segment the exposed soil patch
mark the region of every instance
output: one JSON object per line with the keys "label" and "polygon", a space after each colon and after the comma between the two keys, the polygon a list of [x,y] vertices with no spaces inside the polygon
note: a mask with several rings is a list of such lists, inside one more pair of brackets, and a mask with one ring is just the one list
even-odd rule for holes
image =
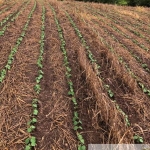
{"label": "exposed soil patch", "polygon": [[32,2],[28,5],[28,9],[25,9],[14,22],[11,22],[11,26],[6,30],[5,35],[0,37],[0,57],[2,61],[0,63],[0,71],[3,68],[6,63],[7,60],[11,50],[15,45],[18,37],[19,37],[24,26],[27,20],[27,18],[30,12],[33,7],[34,3]]}
{"label": "exposed soil patch", "polygon": [[[147,103],[149,103],[149,101],[145,96],[139,97],[136,95],[140,94],[136,92],[138,90],[138,88],[137,85],[135,84],[136,87],[133,88],[133,82],[130,76],[128,76],[125,70],[119,66],[118,65],[116,58],[108,52],[109,51],[105,49],[104,46],[98,46],[98,42],[100,44],[96,39],[97,39],[97,37],[93,35],[92,37],[92,32],[88,30],[89,29],[78,22],[80,21],[76,21],[78,20],[74,18],[75,22],[77,22],[80,30],[83,34],[87,42],[91,48],[91,50],[95,57],[98,63],[101,67],[100,72],[101,70],[101,76],[104,80],[104,83],[110,85],[110,86],[114,93],[115,94],[114,99],[118,101],[117,102],[122,110],[127,114],[129,115],[129,119],[130,119],[133,126],[134,126],[135,123],[141,124],[139,125],[143,127],[143,131],[145,127],[146,126],[142,126],[143,122],[143,116],[147,115],[148,110]],[[144,113],[140,111],[137,115],[137,108],[140,107],[138,108],[144,111]],[[144,97],[145,100],[141,102],[140,103],[140,99]],[[149,126],[149,121],[146,122],[147,126]],[[139,117],[141,120],[141,122],[139,122]],[[132,89],[137,89],[137,90],[134,91]],[[125,79],[129,78],[128,79],[128,80]],[[147,102],[145,102],[146,99]],[[94,41],[92,40],[95,39]],[[135,131],[138,132],[140,131]]]}
{"label": "exposed soil patch", "polygon": [[60,43],[56,26],[52,13],[49,7],[47,7],[46,20],[45,27],[46,25],[46,31],[45,29],[46,37],[45,41],[44,62],[44,67],[43,71],[44,73],[44,77],[42,83],[42,90],[39,99],[40,99],[39,108],[40,113],[39,114],[37,126],[37,130],[34,134],[38,137],[38,140],[37,149],[42,150],[56,149],[61,150],[67,149],[74,150],[76,149],[76,139],[73,132],[72,116],[71,105],[71,100],[68,96],[67,94],[68,92],[68,88],[65,77],[65,68],[63,65],[63,57],[62,53],[60,49]]}
{"label": "exposed soil patch", "polygon": [[[75,109],[71,98],[68,94],[69,88],[66,76],[66,68],[64,64],[64,56],[61,49],[61,31],[65,40],[65,46],[72,76],[68,79],[72,81],[76,99],[78,104],[77,111],[82,122],[82,129],[77,131],[82,135],[85,141],[86,149],[88,148],[88,144],[122,144],[138,143],[133,140],[133,136],[136,134],[140,136],[144,139],[144,144],[150,143],[150,115],[149,111],[150,105],[150,97],[139,88],[137,81],[139,80],[150,90],[150,78],[149,73],[142,66],[145,62],[150,70],[150,54],[138,45],[143,43],[146,47],[150,48],[148,40],[149,36],[148,34],[150,30],[149,25],[150,22],[148,12],[150,12],[149,8],[142,8],[122,7],[103,4],[99,4],[79,2],[36,0],[37,3],[35,11],[30,19],[28,28],[21,44],[19,45],[18,50],[15,54],[10,70],[7,71],[4,81],[0,85],[0,150],[21,150],[25,149],[25,139],[32,136],[36,136],[36,146],[31,149],[37,150],[76,150],[80,142],[74,129],[73,118]],[[22,30],[36,1],[31,0],[25,9],[20,14],[14,22],[7,21],[5,25],[10,22],[10,26],[7,29],[4,36],[0,36],[0,81],[2,76],[2,70],[6,64],[10,53],[20,35]],[[42,26],[43,21],[42,12],[43,5],[46,9],[44,45],[43,66],[42,70],[44,74],[40,83],[41,87],[41,94],[36,94],[34,87],[36,84],[36,79],[39,70],[37,62],[41,52],[41,34],[44,30]],[[27,123],[32,117],[33,110],[32,101],[34,98],[38,98],[39,102],[37,106],[38,111],[37,122],[35,124],[35,130],[31,133],[26,132],[28,127]],[[66,10],[80,31],[86,42],[97,63],[90,61],[90,57],[87,50],[88,48],[84,46],[82,37],[79,38],[65,13]],[[27,1],[18,1],[6,11],[0,14],[0,21],[10,14],[21,10],[25,6]],[[49,3],[55,8],[57,18],[62,30],[58,29],[52,12]],[[95,14],[87,8],[89,6],[100,11],[103,15]],[[126,126],[126,120],[119,108],[124,112],[128,117],[131,126]],[[141,33],[146,37],[140,37],[126,28],[130,28]],[[132,38],[124,37],[121,33],[116,31],[113,27],[114,26]],[[13,2],[0,6],[1,10],[13,4]],[[117,24],[104,15],[108,15],[120,23]],[[111,97],[107,88],[109,86],[114,95]],[[138,77],[138,80],[132,75],[130,70]],[[143,60],[138,63],[136,56]],[[140,42],[137,44],[132,42],[135,39]],[[101,68],[96,68],[98,64]],[[118,108],[115,104],[118,104]]]}
{"label": "exposed soil patch", "polygon": [[0,149],[5,150],[3,149],[15,150],[20,149],[24,149],[24,141],[27,136],[27,121],[29,121],[31,110],[31,102],[35,95],[33,88],[35,83],[35,77],[37,73],[36,63],[38,56],[39,50],[39,46],[38,42],[40,38],[40,21],[41,19],[40,14],[41,10],[37,7],[33,16],[37,20],[31,20],[27,33],[22,43],[19,48],[15,58],[14,63],[11,70],[9,71],[0,93],[0,128]]}

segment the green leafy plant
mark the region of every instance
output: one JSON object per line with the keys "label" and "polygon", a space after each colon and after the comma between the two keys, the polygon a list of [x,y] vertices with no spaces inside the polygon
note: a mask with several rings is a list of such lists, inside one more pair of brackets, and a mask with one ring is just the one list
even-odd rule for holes
{"label": "green leafy plant", "polygon": [[105,89],[106,89],[108,94],[110,98],[113,98],[114,96],[114,94],[110,88],[110,86],[108,85],[104,85]]}
{"label": "green leafy plant", "polygon": [[150,90],[146,88],[144,84],[140,82],[138,82],[139,87],[141,88],[143,92],[147,94],[149,97],[150,95]]}
{"label": "green leafy plant", "polygon": [[[128,22],[129,21],[124,20],[120,17],[121,18],[116,17],[118,16],[118,14],[112,15],[107,13],[107,15],[105,12],[105,14],[99,11],[92,8],[87,7],[87,9],[91,11],[92,13],[101,15],[102,16],[109,19],[116,24],[120,24],[123,25],[120,23],[122,22],[126,23],[124,25],[123,23],[125,29],[126,29],[130,32],[136,35],[137,36],[138,36],[145,39],[149,42],[150,42],[149,39],[145,38],[142,34],[137,31],[134,30],[137,28],[132,29],[132,28],[128,26],[130,24],[132,26],[134,25]],[[109,24],[113,29],[119,33],[120,33],[127,38],[131,40],[132,40],[132,42],[136,44],[141,48],[147,51],[149,51],[149,47],[148,49],[144,44],[140,44],[140,42],[135,39],[133,39],[128,35],[119,29],[115,26],[111,24]],[[96,17],[98,16],[96,15],[95,15]],[[125,25],[126,24],[127,24],[127,26]],[[121,20],[121,22],[119,21]]]}
{"label": "green leafy plant", "polygon": [[40,83],[40,82],[43,77],[42,73],[41,75],[40,73],[38,77],[36,77],[36,82],[37,84]]}
{"label": "green leafy plant", "polygon": [[135,135],[133,138],[136,143],[143,143],[144,142],[143,137],[139,136],[140,135]]}
{"label": "green leafy plant", "polygon": [[[92,53],[89,49],[89,47],[86,43],[85,39],[84,39],[76,25],[73,20],[66,11],[66,15],[67,15],[69,20],[73,27],[76,32],[76,33],[79,37],[84,46],[88,53],[88,57],[90,60],[92,64],[96,64],[96,71],[99,71],[100,67],[96,62],[97,62]],[[110,88],[110,86],[105,84],[104,82],[104,86],[107,91],[108,96],[113,100],[114,103],[115,101],[115,105],[118,111],[124,116],[124,120],[125,120],[127,126],[130,126],[130,123],[128,117],[122,110],[119,106],[114,99],[114,94]],[[111,49],[111,53],[112,51],[114,54],[114,49],[113,51],[112,47],[108,47]],[[123,63],[123,60],[120,56],[119,58]],[[96,74],[100,76],[100,73],[98,73]],[[74,119],[76,119],[75,116]],[[106,45],[108,46],[108,44]]]}
{"label": "green leafy plant", "polygon": [[[121,44],[121,46],[127,50],[128,50],[128,51],[132,56],[133,57],[137,60],[138,64],[139,62],[142,67],[142,64],[145,64],[141,61],[143,60],[135,54],[132,52],[134,51],[132,51],[128,48],[119,40],[113,35],[111,34],[113,33],[108,33],[110,32],[106,29],[103,30],[110,35],[114,40]],[[134,42],[135,43],[139,45],[139,46],[142,44],[138,44],[140,43],[134,39],[133,39],[129,36],[125,34],[121,31],[115,26],[111,24],[109,24],[112,28],[113,29],[119,33],[121,32],[121,34],[122,34],[129,39],[131,38]],[[105,14],[96,10],[90,9],[88,7],[88,10],[93,11],[91,13],[98,18],[98,20],[102,21],[100,17],[95,14],[99,14],[107,18],[108,16],[108,15]],[[150,73],[150,71],[148,67],[148,64],[147,67],[143,67],[145,70],[146,71]],[[118,25],[119,22],[114,19],[112,19],[109,15],[109,20],[110,19],[114,22],[115,20]],[[97,24],[99,23],[97,22],[96,22]],[[143,47],[144,46],[141,47],[142,49]],[[145,48],[146,50],[148,49],[146,48]]]}
{"label": "green leafy plant", "polygon": [[[12,48],[10,53],[8,57],[7,63],[4,68],[4,70],[3,68],[0,72],[0,83],[2,83],[5,78],[7,71],[11,69],[11,66],[13,62],[14,58],[15,55],[17,51],[19,46],[22,42],[24,37],[21,36],[24,34],[25,34],[25,26],[27,30],[28,25],[30,21],[30,20],[31,19],[27,20],[26,24],[25,24],[20,36],[20,38],[19,36],[16,42],[16,45]],[[30,11],[33,12],[29,14],[32,15],[35,9],[36,5],[36,2],[35,5],[34,5],[32,10]],[[1,30],[0,32],[1,34]],[[4,32],[3,33],[4,35]]]}
{"label": "green leafy plant", "polygon": [[[45,27],[44,22],[45,24],[45,9],[43,6],[42,13],[42,22],[41,31],[40,48],[40,54],[38,59],[37,64],[39,68],[38,73],[38,75],[35,80],[36,80],[36,85],[35,83],[34,89],[37,94],[39,94],[41,90],[41,86],[40,83],[43,77],[44,73],[41,69],[43,66],[42,67],[43,56],[44,46],[44,42],[45,32],[44,34]],[[40,101],[36,98],[35,97],[32,101],[32,107],[33,111],[31,116],[31,120],[29,122],[28,120],[27,127],[28,125],[27,132],[29,132],[31,135],[32,133],[36,128],[35,124],[37,123],[37,118],[36,118],[38,114],[38,101]],[[32,136],[30,137],[29,137],[25,140],[25,144],[26,144],[25,150],[29,150],[34,149],[32,148],[36,146],[36,137]],[[32,18],[32,14],[34,11],[36,7],[36,1],[34,7],[34,8],[29,15],[28,19]],[[29,23],[28,21],[25,27],[24,25],[24,31],[26,31]],[[20,35],[23,37],[25,36],[25,32],[24,32]],[[21,41],[21,38],[20,39]]]}
{"label": "green leafy plant", "polygon": [[[1,24],[1,26],[3,26],[2,30],[0,31],[0,36],[3,36],[7,28],[10,26],[10,22],[6,23],[10,19],[11,22],[13,22],[20,14],[26,7],[29,4],[30,1],[27,2],[26,5],[23,6],[19,12],[18,10],[17,11],[9,15],[9,16],[6,17],[3,21],[2,20],[0,24]],[[12,18],[11,17],[12,17]],[[10,19],[11,18],[11,19]],[[6,23],[6,24],[5,24]],[[5,24],[5,25],[4,24]],[[3,25],[4,25],[4,26]]]}
{"label": "green leafy plant", "polygon": [[86,150],[86,149],[85,145],[78,145],[78,150]]}
{"label": "green leafy plant", "polygon": [[82,125],[81,127],[82,123],[79,118],[78,113],[77,111],[74,111],[73,123],[74,125],[74,130],[77,131],[78,129],[82,129]]}
{"label": "green leafy plant", "polygon": [[34,127],[36,126],[32,125],[28,127],[27,132],[31,133],[29,132],[31,132],[36,128]]}
{"label": "green leafy plant", "polygon": [[36,137],[32,136],[30,137],[25,140],[25,144],[26,144],[25,150],[31,150],[33,146],[34,148],[36,145]]}
{"label": "green leafy plant", "polygon": [[[62,53],[64,57],[64,65],[66,68],[66,73],[65,73],[67,81],[69,88],[68,94],[71,98],[74,105],[74,113],[73,122],[74,130],[75,130],[79,141],[78,150],[86,150],[85,143],[84,145],[84,140],[82,136],[79,132],[79,130],[82,130],[82,123],[80,119],[79,118],[77,110],[77,100],[76,100],[73,86],[73,82],[71,80],[71,71],[72,71],[69,65],[69,61],[68,60],[66,48],[65,49],[66,43],[63,36],[63,31],[56,16],[56,14],[54,8],[50,5],[52,11],[54,16],[54,18],[57,28],[59,34],[59,38],[61,42],[61,46],[60,46]],[[82,38],[81,34],[80,37],[81,38]]]}

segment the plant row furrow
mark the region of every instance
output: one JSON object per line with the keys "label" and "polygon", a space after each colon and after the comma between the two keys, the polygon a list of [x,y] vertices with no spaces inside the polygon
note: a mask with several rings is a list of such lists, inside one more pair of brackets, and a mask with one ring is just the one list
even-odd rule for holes
{"label": "plant row furrow", "polygon": [[[99,70],[100,66],[96,63],[97,61],[98,60],[94,59],[94,56],[93,55],[91,56],[92,53],[91,52],[89,49],[89,46],[87,44],[80,31],[77,27],[75,23],[72,18],[71,18],[67,12],[66,13],[76,33],[80,39],[83,45],[88,53],[87,54],[89,59],[92,64],[96,64],[97,68],[96,66],[97,71],[94,72],[96,72],[98,76],[100,76],[100,72]],[[103,38],[101,36],[101,42],[102,40],[112,53],[116,55],[120,63],[124,64],[125,67],[130,74],[136,79],[138,84],[141,88],[143,92],[147,94],[149,97],[150,95],[150,90],[145,87],[145,86],[139,79],[130,69],[127,64],[123,59],[123,58],[119,56],[111,46],[106,42],[105,42]],[[130,126],[130,122],[128,118],[128,116],[119,106],[114,98],[115,96],[111,89],[109,85],[105,84],[102,78],[100,79],[103,81],[103,85],[105,89],[106,90],[109,97],[115,105],[117,110],[122,114],[126,123],[126,126]],[[143,143],[143,137],[140,136],[136,134],[137,135],[134,135],[133,139],[138,142]],[[94,30],[94,32],[98,33],[98,32]]]}
{"label": "plant row furrow", "polygon": [[[146,25],[146,26],[150,27],[150,25],[146,23],[139,19],[137,19],[133,17],[131,18],[137,22],[134,24],[134,25],[142,27],[142,25]],[[119,15],[115,13],[114,16],[118,16]],[[129,24],[129,21],[125,21],[128,22]],[[114,10],[110,11],[113,12],[113,11]],[[97,8],[96,10],[98,10]],[[135,11],[135,10],[134,9],[134,11]]]}
{"label": "plant row furrow", "polygon": [[[138,56],[137,57],[137,53],[136,55],[133,51],[129,51],[131,50],[120,41],[122,40],[120,40],[113,34],[108,31],[109,30],[102,26],[99,27],[103,27],[105,32],[111,36],[114,40],[121,44],[121,46],[127,50],[131,55],[141,66],[146,72],[150,73],[150,70],[147,63],[144,63],[142,59]],[[99,21],[103,21],[101,18],[97,17]],[[99,26],[98,22],[94,22],[98,25]],[[92,14],[95,16],[97,15]]]}
{"label": "plant row furrow", "polygon": [[[124,28],[128,30],[130,32],[139,37],[144,39],[145,40],[149,43],[150,43],[150,42],[149,38],[144,36],[143,34],[138,31],[135,30],[137,29],[139,29],[134,26],[132,25],[134,24],[131,24],[126,21],[124,21],[124,20],[117,17],[117,15],[115,15],[115,19],[113,15],[112,17],[110,14],[107,14],[107,15],[111,21],[115,23],[116,24],[118,24],[122,26],[122,23],[125,23],[127,22],[127,26],[126,26],[123,24]],[[129,27],[130,24],[131,27]],[[147,32],[148,34],[148,31]]]}
{"label": "plant row furrow", "polygon": [[[128,65],[123,58],[123,57],[118,55],[116,51],[111,47],[113,46],[110,46],[101,36],[100,39],[108,48],[111,52],[117,56],[119,62],[123,64],[126,69],[133,78],[137,80],[136,81],[139,86],[144,93],[149,97],[150,97],[150,89],[144,85],[139,77],[132,72]],[[137,62],[141,63],[142,68],[143,68],[148,72],[150,73],[150,71],[147,64],[146,63],[142,63],[142,60],[136,55],[129,51],[132,56],[137,60]],[[105,32],[111,36],[112,36],[112,37],[116,42],[120,43],[123,48],[128,49],[125,45],[124,45],[116,38],[105,29],[104,30]],[[97,35],[98,31],[95,31],[95,30],[94,31]]]}
{"label": "plant row furrow", "polygon": [[13,4],[12,5],[7,7],[0,11],[0,15],[5,12],[11,8],[15,5],[15,3]]}
{"label": "plant row furrow", "polygon": [[41,29],[40,46],[40,52],[39,57],[37,61],[38,71],[38,75],[35,80],[36,80],[36,83],[34,87],[34,91],[36,92],[37,96],[36,98],[32,99],[32,110],[31,119],[32,120],[28,121],[27,126],[27,132],[29,133],[29,137],[25,140],[25,150],[29,150],[33,149],[36,145],[36,137],[31,135],[36,128],[35,124],[37,123],[38,107],[38,101],[39,101],[37,97],[39,96],[41,89],[41,81],[43,77],[44,73],[42,69],[43,67],[43,59],[44,47],[45,31],[45,15],[46,11],[44,6],[43,5],[42,12],[42,21],[41,19],[42,23]]}
{"label": "plant row furrow", "polygon": [[[134,39],[130,36],[126,34],[117,27],[115,26],[111,23],[107,24],[111,27],[112,27],[113,30],[118,32],[118,33],[122,35],[133,42],[135,44],[141,48],[146,51],[149,51],[149,48],[145,46],[145,45],[140,43],[140,42],[135,39]],[[105,19],[109,19],[116,24],[118,24],[118,22],[117,22],[113,19],[111,19],[108,15],[98,11],[94,10],[90,8],[91,9],[87,8],[88,10],[92,10],[92,14],[98,18],[99,19],[100,19],[99,16],[96,15],[99,14],[101,16],[107,18]]]}
{"label": "plant row furrow", "polygon": [[137,57],[137,53],[136,55],[133,51],[129,51],[131,50],[126,46],[118,39],[113,35],[110,33],[108,33],[110,32],[106,29],[103,30],[112,37],[116,42],[120,43],[122,47],[128,51],[131,55],[141,66],[146,72],[150,73],[150,68],[149,70],[148,64],[144,63],[142,59],[138,56]]}
{"label": "plant row furrow", "polygon": [[73,83],[71,79],[71,70],[68,59],[66,48],[66,43],[64,38],[63,31],[60,25],[56,15],[55,9],[50,5],[52,11],[54,16],[55,21],[59,35],[59,38],[61,42],[61,48],[64,58],[64,65],[66,68],[66,73],[65,73],[67,81],[69,88],[69,90],[68,95],[71,96],[72,101],[74,105],[73,121],[74,129],[76,133],[79,143],[78,146],[78,150],[85,150],[86,148],[85,144],[84,139],[80,131],[82,130],[82,123],[79,117],[78,110],[77,112],[78,105],[75,95],[74,89],[73,87]]}
{"label": "plant row furrow", "polygon": [[112,24],[110,24],[110,25],[114,31],[116,31],[120,34],[121,34],[125,37],[130,40],[135,44],[144,50],[148,52],[149,50],[149,48],[145,46],[145,45],[140,43],[138,40],[134,39],[130,36],[121,31],[121,30]]}
{"label": "plant row furrow", "polygon": [[[131,70],[127,64],[123,59],[121,56],[118,56],[120,64],[121,63],[123,63],[127,71],[131,74],[134,79],[136,79],[137,83],[143,92],[149,97],[150,97],[150,89],[143,84],[139,77],[134,74]],[[146,66],[149,66],[145,63],[144,62],[141,66],[148,72],[150,73],[150,71],[148,67]],[[132,57],[133,55],[135,59],[140,63],[142,63],[142,61],[139,57],[134,54],[131,53]],[[122,44],[120,44],[124,47],[123,48],[127,49],[127,47]],[[114,38],[117,42],[119,42],[118,39]],[[112,47],[109,46],[110,49],[114,51],[112,48]]]}
{"label": "plant row furrow", "polygon": [[9,22],[3,26],[2,30],[0,30],[0,36],[2,36],[6,33],[5,32],[7,29],[11,24],[11,22],[14,22],[18,17],[21,13],[22,12],[24,11],[27,6],[30,2],[30,0],[21,8],[21,10],[16,13],[10,20],[10,22]]}
{"label": "plant row furrow", "polygon": [[[66,11],[66,15],[67,15],[69,20],[73,27],[76,33],[80,39],[80,40],[82,44],[85,48],[87,52],[87,55],[90,61],[93,66],[97,66],[96,67],[92,67],[96,69],[95,73],[96,72],[97,72],[97,76],[100,76],[100,71],[99,73],[100,66],[96,63],[97,61],[94,57],[91,51],[90,52],[90,48],[87,44],[80,31],[77,27],[75,23],[68,13]],[[116,107],[120,113],[124,116],[124,120],[125,120],[127,126],[131,125],[130,124],[128,117],[119,106],[115,100],[114,99],[114,94],[111,89],[109,85],[105,84],[102,78],[101,79],[103,82],[104,87],[107,92],[108,95],[115,104]]]}
{"label": "plant row furrow", "polygon": [[11,13],[0,22],[0,27],[1,27],[5,24],[6,24],[9,19],[19,11],[19,8],[23,6],[24,4],[25,3],[27,2],[22,2],[24,3],[18,8],[18,10],[13,13]]}
{"label": "plant row furrow", "polygon": [[28,16],[28,19],[22,30],[22,31],[19,37],[16,42],[15,46],[12,48],[10,53],[8,57],[7,63],[3,69],[1,70],[0,71],[0,83],[2,83],[5,78],[8,71],[9,70],[11,69],[11,66],[13,62],[14,58],[15,55],[19,47],[19,46],[22,42],[26,34],[26,31],[30,22],[32,16],[34,11],[35,11],[36,5],[36,1],[31,11]]}
{"label": "plant row furrow", "polygon": [[[120,63],[123,63],[127,71],[131,74],[133,78],[135,78],[138,84],[142,91],[150,97],[150,90],[141,82],[140,78],[133,73],[127,64],[123,59],[122,57],[118,55],[118,59]],[[142,68],[143,68],[148,72],[150,73],[150,69],[149,69],[147,64],[146,63],[142,63],[142,60],[136,55],[129,51],[130,53],[137,61],[138,62],[141,64]],[[122,47],[126,49],[128,49],[126,46],[121,43]],[[112,50],[113,51],[114,51],[112,47],[108,46],[108,44],[106,44],[108,48]],[[113,36],[114,40],[115,40],[120,43],[120,41]],[[105,30],[106,33],[110,33],[109,32]],[[114,53],[116,53],[115,51]]]}
{"label": "plant row furrow", "polygon": [[[135,29],[138,29],[139,27],[142,27],[142,28],[140,28],[140,30],[146,32],[146,33],[149,33],[150,30],[144,29],[141,24],[138,24],[138,23],[134,24],[118,16],[118,14],[117,13],[109,14],[109,18],[111,18],[111,19],[115,19],[114,21],[115,23],[119,23],[120,24],[120,22],[122,22],[125,23],[130,26],[134,27]],[[143,35],[139,33],[138,36]],[[134,31],[134,29],[132,29],[132,33]],[[138,32],[135,32],[136,35]],[[116,18],[118,21],[116,21]],[[114,17],[115,16],[115,18]],[[119,21],[121,21],[119,22]],[[129,29],[129,28],[128,29]],[[146,38],[146,37],[145,38]]]}

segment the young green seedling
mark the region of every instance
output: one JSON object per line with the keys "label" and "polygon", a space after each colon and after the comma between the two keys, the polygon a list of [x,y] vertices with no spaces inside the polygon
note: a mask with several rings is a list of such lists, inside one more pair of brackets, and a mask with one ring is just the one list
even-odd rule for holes
{"label": "young green seedling", "polygon": [[74,130],[75,130],[79,141],[78,150],[86,150],[86,149],[83,137],[82,136],[79,132],[81,129],[82,131],[82,123],[79,118],[77,110],[77,100],[76,100],[73,86],[73,82],[71,80],[71,71],[72,71],[69,65],[69,61],[68,60],[66,48],[65,49],[66,43],[63,36],[63,31],[56,16],[56,14],[54,8],[50,5],[52,12],[53,12],[54,18],[57,28],[59,34],[59,38],[61,42],[61,46],[60,47],[64,56],[64,65],[66,68],[66,77],[69,88],[69,90],[68,95],[71,96],[72,101],[74,105],[74,115],[73,120]]}
{"label": "young green seedling", "polygon": [[[20,44],[22,43],[23,39],[22,34],[26,33],[25,32],[24,28],[23,27],[23,31],[21,33],[20,38],[19,36],[16,42],[16,45],[12,48],[10,53],[8,57],[7,63],[4,68],[4,70],[3,68],[0,72],[0,83],[2,83],[5,78],[7,71],[11,69],[11,66],[13,62],[14,58],[15,55],[17,51]],[[31,11],[30,15],[32,15],[35,9],[36,6],[36,2],[32,10]],[[26,30],[30,21],[30,19],[28,20],[27,21],[24,27],[27,27],[26,28]]]}
{"label": "young green seedling", "polygon": [[[43,63],[42,65],[43,60],[44,46],[44,42],[45,34],[44,29],[45,31],[45,11],[46,11],[44,6],[43,5],[42,12],[42,19],[41,34],[41,38],[39,44],[40,42],[40,53],[37,63],[38,68],[39,68],[38,72],[38,76],[35,78],[36,82],[35,87],[34,85],[34,89],[37,94],[39,94],[41,90],[41,86],[40,83],[43,77],[44,73],[41,69],[43,68]],[[37,116],[39,112],[38,111],[38,102],[39,100],[35,98],[35,99],[32,100],[32,107],[33,111],[31,116],[31,120],[27,123],[28,127],[27,130],[31,135],[32,133],[36,128],[35,124],[37,123]],[[25,150],[29,150],[33,149],[36,145],[36,137],[32,136],[30,137],[25,140],[25,144],[26,144]],[[33,16],[31,15],[28,17],[30,18]]]}

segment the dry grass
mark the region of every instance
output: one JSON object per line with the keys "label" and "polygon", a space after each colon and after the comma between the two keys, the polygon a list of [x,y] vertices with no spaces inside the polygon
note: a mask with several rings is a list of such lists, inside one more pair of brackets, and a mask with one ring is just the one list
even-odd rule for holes
{"label": "dry grass", "polygon": [[[132,114],[136,113],[136,115],[142,121],[138,121],[139,128],[135,131],[139,134],[139,132],[142,136],[144,131],[146,135],[147,134],[149,126],[149,120],[148,122],[150,116],[148,112],[148,109],[150,104],[148,99],[145,94],[142,93],[134,79],[127,73],[123,65],[121,66],[116,57],[113,55],[102,46],[99,41],[101,41],[98,37],[98,36],[102,36],[105,34],[104,31],[103,26],[107,26],[109,25],[107,24],[112,22],[106,18],[103,24],[100,20],[98,23],[99,27],[95,28],[96,26],[95,21],[99,21],[93,17],[90,19],[85,15],[82,14],[88,14],[88,17],[90,12],[88,11],[86,12],[83,5],[81,3],[80,6],[76,3],[75,4],[78,8],[78,11],[75,11],[74,4],[71,3],[67,3],[68,7],[62,9],[67,9],[72,16],[81,32],[84,34],[85,39],[89,41],[86,42],[91,46],[92,53],[93,51],[94,56],[96,56],[99,64],[100,64],[101,68],[103,63],[106,66],[110,66],[110,68],[106,68],[103,72],[107,72],[107,74],[112,74],[110,75],[105,75],[104,78],[108,78],[109,82],[110,83],[115,84],[119,78],[123,83],[124,81],[123,85],[129,90],[126,94],[121,94],[119,89],[122,89],[121,84],[120,82],[120,87],[119,87],[115,85],[113,86],[118,87],[117,96],[118,94],[118,102],[120,101],[124,101],[125,99],[125,104],[131,112],[129,114],[129,116],[131,116],[130,120],[134,120],[135,117],[132,117],[131,113]],[[104,36],[105,40],[111,42],[112,45],[114,45],[114,49],[118,48],[118,54],[119,52],[121,57],[122,56],[128,59],[130,56],[130,59],[126,62],[129,62],[133,69],[134,72],[135,70],[138,76],[139,74],[141,78],[143,83],[147,84],[145,81],[148,81],[148,85],[150,85],[149,82],[149,75],[145,72],[143,70],[139,65],[135,65],[135,61],[128,52],[119,45],[113,41],[110,37],[107,35]],[[140,53],[145,53],[144,57],[148,57],[149,59],[149,54],[148,54],[141,50]],[[97,29],[95,31],[96,35],[95,36],[92,32],[93,29]],[[85,61],[85,57],[83,60],[83,55],[82,53],[81,61]],[[135,129],[137,125],[133,123],[133,128]],[[94,81],[90,83],[92,83],[95,85],[97,82]],[[95,86],[91,86],[91,90],[94,90],[94,87]],[[91,24],[87,27],[86,23],[90,23]],[[105,6],[100,7],[105,10],[103,11],[108,10],[103,8]],[[104,57],[100,57],[102,52],[102,56],[107,55]],[[87,79],[89,79],[89,76],[87,74]],[[87,70],[86,67],[84,67],[84,70]],[[95,90],[99,89],[101,88],[96,88]],[[143,121],[145,125],[143,127]],[[78,51],[81,52],[81,49]],[[103,60],[104,61],[100,61],[98,60]],[[106,71],[109,69],[109,72]],[[94,78],[94,75],[91,76]],[[70,8],[71,6],[71,10],[70,12]],[[122,52],[120,51],[122,48]],[[97,53],[94,51],[98,51]],[[106,110],[103,112],[107,112]],[[146,118],[148,119],[146,122]],[[113,32],[110,33],[113,34]],[[102,113],[101,116],[103,116]],[[137,53],[137,48],[136,51]],[[107,62],[108,64],[105,63]],[[144,72],[144,77],[143,75]],[[101,107],[100,110],[102,109]],[[146,80],[145,79],[146,76]]]}
{"label": "dry grass", "polygon": [[4,2],[4,0],[0,0],[0,7]]}
{"label": "dry grass", "polygon": [[[56,10],[56,14],[63,31],[64,37],[66,41],[66,48],[68,56],[69,64],[71,68],[71,79],[74,85],[74,91],[77,99],[79,116],[81,118],[83,129],[81,132],[85,139],[86,145],[93,142],[105,143],[134,143],[133,138],[134,133],[142,136],[146,139],[146,143],[149,143],[150,123],[150,112],[149,114],[150,103],[149,99],[140,89],[135,79],[126,70],[124,65],[119,62],[117,55],[122,56],[129,66],[132,71],[139,77],[140,81],[150,87],[150,76],[132,56],[132,55],[109,35],[105,30],[107,29],[111,34],[116,36],[118,40],[122,40],[124,44],[127,44],[136,54],[149,63],[150,54],[140,48],[129,40],[126,39],[107,26],[113,22],[107,18],[102,17],[101,21],[89,11],[85,8],[89,6],[98,9],[105,13],[111,13],[110,8],[121,16],[131,20],[131,24],[142,18],[139,12],[146,12],[142,6],[134,9],[138,11],[132,13],[131,8],[125,7],[121,10],[122,7],[100,4],[96,4],[77,2],[60,2],[53,0],[50,2]],[[60,42],[56,26],[53,15],[48,5],[48,0],[43,2],[46,8],[46,22],[44,56],[43,65],[44,77],[41,83],[42,90],[39,96],[39,103],[38,107],[39,111],[36,131],[32,134],[37,137],[37,145],[35,149],[46,150],[62,150],[67,149],[72,150],[76,149],[78,142],[73,126],[72,121],[74,111],[71,99],[67,94],[68,90],[65,74],[65,68],[63,64],[63,56],[60,47]],[[38,71],[37,62],[40,47],[39,43],[41,30],[41,25],[42,1],[37,1],[37,7],[29,25],[25,38],[19,48],[19,50],[16,54],[11,70],[9,70],[6,78],[0,88],[0,150],[10,149],[12,150],[23,149],[24,145],[24,139],[30,135],[26,132],[27,124],[29,120],[31,111],[31,100],[37,96],[34,92],[35,79]],[[14,44],[21,30],[34,3],[32,0],[30,4],[26,10],[20,16],[7,30],[6,34],[1,39],[0,48],[3,47],[0,54],[1,60],[0,65],[0,69],[2,69],[8,57],[10,50]],[[100,66],[98,71],[95,64],[89,61],[86,50],[81,43],[65,14],[63,10],[67,10],[81,32],[95,58]],[[118,111],[113,100],[115,100],[123,111],[128,115],[131,126],[127,126],[123,115]],[[104,86],[105,84],[109,84],[114,94],[114,99],[110,98]],[[115,49],[115,54],[111,52],[105,44],[104,40],[108,42],[111,47]],[[115,25],[121,30],[129,34],[120,24]],[[12,11],[16,9],[18,5],[13,7]],[[144,43],[143,39],[140,40]]]}
{"label": "dry grass", "polygon": [[138,6],[134,8],[136,9],[136,10],[140,12],[147,12],[144,7],[140,6]]}
{"label": "dry grass", "polygon": [[131,12],[126,10],[118,10],[118,13],[120,13],[124,15],[133,17],[139,19],[140,16],[135,12]]}

